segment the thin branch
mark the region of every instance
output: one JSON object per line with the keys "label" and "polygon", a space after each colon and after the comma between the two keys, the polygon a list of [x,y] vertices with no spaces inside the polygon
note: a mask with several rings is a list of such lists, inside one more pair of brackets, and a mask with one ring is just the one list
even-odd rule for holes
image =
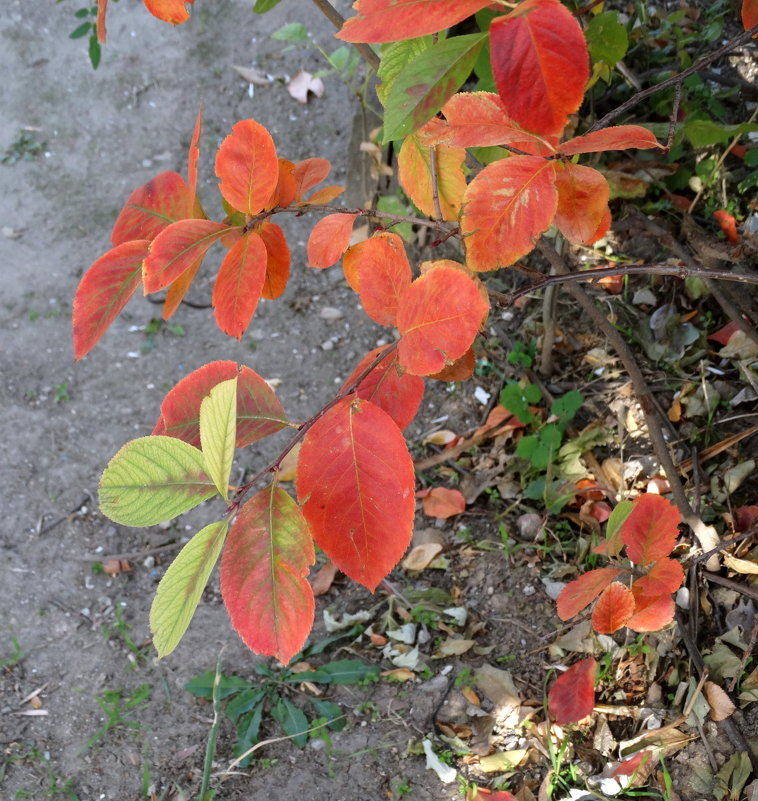
{"label": "thin branch", "polygon": [[437,155],[437,146],[430,146],[430,166],[432,193],[436,221],[441,221],[443,217],[440,203],[438,187],[438,179],[437,168],[438,164]]}
{"label": "thin branch", "polygon": [[[339,31],[345,23],[345,18],[336,10],[328,0],[311,0],[314,4]],[[356,43],[351,43],[361,55],[372,70],[377,71],[380,63],[380,60],[376,53],[366,44]]]}
{"label": "thin branch", "polygon": [[749,43],[758,32],[758,25],[755,26],[733,38],[722,47],[701,58],[688,68],[649,88],[637,93],[616,108],[611,111],[593,125],[586,133],[592,132],[606,127],[615,119],[644,100],[670,86],[676,85],[688,77],[704,69],[707,65],[712,63],[739,46]]}
{"label": "thin branch", "polygon": [[682,86],[682,82],[680,79],[675,85],[675,92],[670,119],[669,131],[665,148],[665,152],[668,153],[672,146],[676,129],[678,113],[681,100]]}

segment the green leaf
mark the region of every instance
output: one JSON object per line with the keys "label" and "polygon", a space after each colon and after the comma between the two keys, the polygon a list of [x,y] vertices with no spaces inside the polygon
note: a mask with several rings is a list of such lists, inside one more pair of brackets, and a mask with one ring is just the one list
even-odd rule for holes
{"label": "green leaf", "polygon": [[[197,697],[208,699],[213,698],[213,688],[216,672],[214,669],[192,679],[183,686],[183,689]],[[217,698],[221,700],[242,690],[249,688],[250,684],[245,680],[235,676],[227,676],[221,675],[217,691]]]}
{"label": "green leaf", "polygon": [[728,141],[732,137],[746,133],[758,131],[758,124],[752,123],[743,123],[735,125],[722,125],[711,120],[701,119],[697,119],[685,122],[684,133],[694,147],[703,147]]}
{"label": "green leaf", "polygon": [[359,660],[344,659],[329,663],[313,671],[307,671],[297,674],[299,681],[310,681],[316,683],[329,683],[345,685],[355,684],[368,679],[376,678],[379,673],[378,667],[364,663]]}
{"label": "green leaf", "polygon": [[101,478],[99,489],[100,511],[115,522],[129,526],[151,526],[171,519],[191,509],[216,494],[215,485],[206,473],[205,462],[201,451],[174,437],[160,436],[148,436],[128,442],[110,461]]}
{"label": "green leaf", "polygon": [[[244,715],[239,721],[237,725],[237,730],[238,738],[233,750],[234,756],[238,757],[247,752],[258,740],[264,708],[263,700],[261,700],[252,710],[249,714]],[[251,754],[239,763],[243,768],[248,766],[254,754]]]}
{"label": "green leaf", "polygon": [[234,454],[236,435],[237,398],[237,377],[221,382],[212,388],[209,394],[202,400],[199,420],[201,444],[207,470],[222,497],[226,500],[228,493],[228,485]]}
{"label": "green leaf", "polygon": [[253,11],[258,14],[262,14],[272,9],[282,1],[280,0],[256,0]]}
{"label": "green leaf", "polygon": [[304,713],[296,706],[288,700],[283,698],[279,698],[272,711],[272,715],[280,724],[287,735],[291,737],[293,743],[301,748],[305,747],[309,735],[303,733],[309,728],[309,723]]}
{"label": "green leaf", "polygon": [[[304,658],[323,653],[331,644],[343,639],[355,639],[365,630],[365,626],[358,623],[347,630],[340,631],[327,637],[315,644],[306,646],[301,653]],[[299,660],[293,657],[297,662]]]}
{"label": "green leaf", "polygon": [[478,162],[484,166],[499,160],[510,156],[510,153],[504,148],[497,146],[488,146],[486,147],[473,147],[468,149],[471,154]]}
{"label": "green leaf", "polygon": [[153,642],[160,658],[166,656],[175,649],[189,625],[212,570],[218,558],[228,530],[228,521],[221,521],[206,526],[183,547],[160,581],[150,612],[150,625],[153,636]]}
{"label": "green leaf", "polygon": [[555,453],[560,446],[563,434],[561,428],[556,424],[548,424],[540,431],[540,441],[546,448]]}
{"label": "green leaf", "polygon": [[389,43],[382,47],[381,60],[377,75],[381,82],[376,89],[377,95],[382,105],[386,105],[390,92],[395,81],[407,64],[432,46],[433,40],[431,36],[424,36],[418,38]]}
{"label": "green leaf", "polygon": [[87,35],[92,27],[92,23],[88,21],[80,25],[70,34],[69,38],[74,39],[81,38]]}
{"label": "green leaf", "polygon": [[272,34],[271,38],[276,40],[296,43],[308,40],[308,32],[305,26],[301,23],[297,22],[293,22],[284,25]]}
{"label": "green leaf", "polygon": [[551,406],[551,415],[559,418],[562,423],[568,422],[574,417],[581,407],[584,401],[582,394],[576,390],[571,390],[561,397],[556,399]]}
{"label": "green leaf", "polygon": [[[410,212],[408,208],[396,195],[381,195],[378,200],[377,205],[377,209],[384,212],[399,215],[406,215]],[[415,237],[411,223],[399,223],[391,226],[390,231],[399,235],[407,242],[413,242]]]}
{"label": "green leaf", "polygon": [[589,23],[585,31],[588,47],[592,60],[596,62],[601,61],[612,67],[625,56],[629,45],[627,32],[625,26],[620,22],[616,11],[610,11],[595,16]]}
{"label": "green leaf", "polygon": [[250,688],[241,692],[227,704],[225,711],[226,715],[234,722],[242,715],[251,711],[256,706],[263,701],[266,695],[266,690],[261,688]]}
{"label": "green leaf", "polygon": [[401,138],[413,132],[435,115],[446,101],[460,88],[470,74],[479,51],[488,35],[482,33],[455,37],[438,42],[423,52],[404,67],[393,83],[386,105],[383,140],[387,142]]}
{"label": "green leaf", "polygon": [[98,68],[101,58],[101,47],[94,29],[93,30],[90,36],[89,43],[88,52],[91,64],[94,70]]}
{"label": "green leaf", "polygon": [[347,719],[343,714],[340,706],[334,702],[318,700],[314,698],[309,699],[317,711],[319,717],[333,722],[328,723],[326,728],[335,731],[340,731],[344,729],[347,723]]}
{"label": "green leaf", "polygon": [[628,500],[623,500],[618,503],[611,513],[607,521],[606,534],[606,540],[610,540],[616,536],[619,530],[633,509],[633,503]]}

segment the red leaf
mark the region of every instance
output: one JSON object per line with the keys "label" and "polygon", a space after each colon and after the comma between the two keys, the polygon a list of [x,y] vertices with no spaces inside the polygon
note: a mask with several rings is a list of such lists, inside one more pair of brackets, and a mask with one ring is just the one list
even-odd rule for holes
{"label": "red leaf", "polygon": [[657,494],[647,493],[635,499],[633,509],[621,527],[621,537],[627,548],[627,555],[635,564],[644,566],[669,555],[675,546],[679,531],[678,526],[681,521],[680,513],[674,504]]}
{"label": "red leaf", "polygon": [[[357,397],[370,401],[387,413],[401,430],[407,427],[418,412],[424,393],[424,378],[402,371],[396,353],[394,358],[384,358],[359,385],[356,391]],[[370,364],[374,362],[383,348],[377,348],[366,355],[361,361],[344,384],[343,389],[356,380]]]}
{"label": "red leaf", "polygon": [[194,0],[144,0],[145,5],[151,14],[162,20],[175,25],[180,24],[189,19],[190,13],[185,7],[185,3],[194,3]]}
{"label": "red leaf", "polygon": [[473,347],[470,347],[464,355],[445,367],[439,372],[429,376],[429,378],[448,382],[456,382],[466,380],[473,376],[476,365],[476,361]]}
{"label": "red leaf", "polygon": [[366,42],[375,43],[396,41],[413,38],[436,32],[452,26],[485,7],[491,0],[356,0],[354,7],[357,16],[348,19],[336,37],[349,42]]}
{"label": "red leaf", "polygon": [[308,262],[309,266],[321,269],[331,266],[337,262],[348,248],[352,231],[352,226],[357,214],[347,214],[337,213],[328,215],[320,220],[314,227],[309,237],[307,248]]}
{"label": "red leaf", "polygon": [[630,758],[621,762],[611,773],[611,777],[626,776],[630,777],[638,773],[641,767],[650,761],[653,757],[653,751],[645,750],[639,752]]}
{"label": "red leaf", "polygon": [[108,0],[97,0],[97,11],[96,24],[97,40],[102,44],[106,44],[106,18],[107,4]]}
{"label": "red leaf", "polygon": [[199,110],[192,136],[188,154],[188,184],[193,200],[196,196],[197,174],[197,165],[199,157],[199,144],[202,128],[202,105]]}
{"label": "red leaf", "polygon": [[167,290],[162,311],[162,319],[166,320],[170,319],[180,305],[195,277],[204,259],[204,253],[196,261],[192,266],[171,283]]}
{"label": "red leaf", "polygon": [[75,356],[79,360],[91,350],[132,296],[142,281],[142,263],[148,252],[149,242],[144,239],[124,243],[114,248],[94,262],[84,275],[76,291],[73,306],[73,333]]}
{"label": "red leaf", "polygon": [[677,591],[683,582],[684,576],[683,566],[677,561],[669,558],[661,558],[653,564],[646,575],[636,580],[631,587],[635,596],[654,596],[669,595]]}
{"label": "red leaf", "polygon": [[293,162],[283,158],[278,158],[278,173],[277,184],[274,191],[266,203],[266,208],[271,209],[277,207],[288,207],[295,201],[296,195],[296,179],[294,174],[295,166]]}
{"label": "red leaf", "polygon": [[611,150],[621,150],[629,148],[644,149],[656,147],[662,147],[651,132],[641,126],[631,125],[622,125],[595,131],[585,135],[573,138],[559,145],[558,152],[568,155]]}
{"label": "red leaf", "polygon": [[423,496],[419,495],[422,499],[422,505],[424,513],[428,516],[439,519],[446,519],[465,512],[466,506],[466,502],[462,493],[458,490],[439,487],[435,487],[425,492]]}
{"label": "red leaf", "polygon": [[262,292],[267,269],[267,250],[263,239],[256,233],[251,231],[239,240],[229,251],[223,260],[214,286],[212,302],[217,325],[226,334],[240,340],[253,316]]}
{"label": "red leaf", "polygon": [[568,163],[556,166],[556,178],[555,185],[558,193],[557,210],[555,216],[555,224],[567,239],[573,243],[589,245],[598,238],[598,231],[608,210],[609,186],[604,176],[595,169],[575,164]]}
{"label": "red leaf", "polygon": [[153,240],[165,228],[172,223],[193,216],[193,195],[183,178],[176,172],[165,172],[158,175],[150,181],[134,190],[128,198],[114,225],[111,236],[113,246],[139,239]]}
{"label": "red leaf", "polygon": [[295,200],[300,201],[308,191],[324,180],[328,175],[331,168],[331,164],[327,159],[314,157],[300,161],[294,166],[293,173],[295,181]]}
{"label": "red leaf", "polygon": [[713,216],[718,223],[727,240],[732,244],[739,244],[739,235],[737,231],[735,218],[725,210],[718,210],[713,212]]}
{"label": "red leaf", "polygon": [[672,622],[675,612],[675,603],[673,597],[669,595],[659,596],[642,595],[633,585],[634,597],[636,602],[634,613],[626,622],[627,627],[636,632],[647,632],[658,631]]}
{"label": "red leaf", "polygon": [[213,243],[230,231],[230,227],[226,224],[204,219],[184,219],[171,224],[158,234],[151,244],[149,253],[143,264],[143,277],[146,294],[165,288],[202,258]]}
{"label": "red leaf", "polygon": [[413,465],[401,432],[389,415],[370,402],[360,399],[344,398],[317,421],[305,436],[298,460],[297,493],[316,542],[343,572],[372,591],[399,560],[410,542],[415,508]]}
{"label": "red leaf", "polygon": [[752,528],[758,521],[758,505],[746,505],[733,509],[734,527],[736,532],[745,532]]}
{"label": "red leaf", "polygon": [[549,713],[552,719],[556,724],[563,725],[579,721],[591,714],[594,706],[594,697],[595,675],[597,664],[593,658],[587,658],[576,663],[558,677],[548,692],[548,703]]}
{"label": "red leaf", "polygon": [[555,186],[555,172],[550,161],[535,156],[513,156],[493,163],[484,168],[469,185],[465,195],[461,226],[467,253],[467,264],[472,270],[483,271],[509,266],[534,248],[536,240],[550,225],[556,213],[558,195]]}
{"label": "red leaf", "polygon": [[717,331],[712,334],[708,335],[708,339],[714,340],[725,346],[727,345],[732,335],[739,330],[738,322],[732,321]]}
{"label": "red leaf", "polygon": [[559,134],[565,127],[568,115],[579,110],[589,76],[589,60],[585,40],[580,26],[573,14],[557,0],[525,0],[506,16],[493,20],[490,27],[491,62],[496,85],[507,114],[522,127],[539,134]]}
{"label": "red leaf", "polygon": [[262,210],[276,188],[279,178],[279,165],[273,140],[267,129],[253,119],[246,119],[235,124],[230,135],[225,138],[218,150],[215,163],[216,173],[220,180],[219,190],[226,201],[236,209],[246,214],[254,215]]}
{"label": "red leaf", "polygon": [[276,224],[265,222],[256,231],[265,244],[267,253],[266,273],[261,297],[268,299],[275,299],[282,295],[286,287],[290,272],[290,253],[285,236],[281,228]]}
{"label": "red leaf", "polygon": [[199,419],[201,402],[218,383],[237,377],[237,416],[236,447],[240,448],[276,432],[287,426],[287,418],[281,405],[273,391],[259,375],[244,365],[240,369],[234,361],[216,361],[205,365],[186,376],[171,389],[163,400],[160,417],[154,432],[178,438],[196,447],[200,445]]}
{"label": "red leaf", "polygon": [[619,582],[613,582],[603,590],[593,610],[592,617],[592,625],[596,632],[602,634],[610,634],[622,628],[635,612],[635,599],[629,588]]}
{"label": "red leaf", "polygon": [[607,567],[588,571],[579,578],[567,584],[561,591],[557,600],[557,613],[560,619],[565,621],[572,618],[584,609],[613,581],[623,572],[619,569]]}
{"label": "red leaf", "polygon": [[475,282],[460,270],[444,265],[431,268],[413,282],[401,296],[397,316],[397,325],[402,336],[398,349],[400,364],[407,371],[416,375],[428,375],[436,373],[465,354],[471,345],[488,310]]}
{"label": "red leaf", "polygon": [[741,15],[743,24],[746,31],[758,24],[758,0],[743,0]]}
{"label": "red leaf", "polygon": [[307,522],[294,500],[282,489],[272,485],[257,494],[243,505],[229,533],[222,556],[220,574],[222,595],[234,628],[250,649],[261,654],[272,655],[285,664],[301,650],[313,624],[315,603],[313,592],[307,580],[308,568],[316,559]]}

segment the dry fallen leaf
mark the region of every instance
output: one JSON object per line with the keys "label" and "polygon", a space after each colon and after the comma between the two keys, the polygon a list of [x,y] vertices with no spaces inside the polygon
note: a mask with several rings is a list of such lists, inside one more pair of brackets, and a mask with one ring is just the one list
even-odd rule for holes
{"label": "dry fallen leaf", "polygon": [[301,70],[287,83],[287,88],[291,96],[299,102],[304,104],[308,102],[308,95],[310,91],[319,98],[324,94],[324,84],[320,78],[314,78],[311,73]]}
{"label": "dry fallen leaf", "polygon": [[417,493],[417,497],[421,497],[424,514],[439,519],[446,519],[462,513],[466,510],[466,500],[459,490],[436,487],[429,490],[424,490]]}
{"label": "dry fallen leaf", "polygon": [[435,558],[442,550],[442,545],[439,543],[428,542],[414,547],[402,563],[403,570],[412,571],[419,571],[425,569]]}
{"label": "dry fallen leaf", "polygon": [[729,717],[735,710],[735,706],[730,699],[726,692],[717,684],[710,681],[706,681],[704,687],[704,693],[710,707],[710,717],[716,721],[720,721]]}
{"label": "dry fallen leaf", "polygon": [[103,571],[108,575],[117,575],[123,572],[130,572],[132,568],[130,564],[127,560],[111,559],[103,563]]}
{"label": "dry fallen leaf", "polygon": [[246,82],[259,86],[269,85],[273,83],[273,79],[259,70],[253,67],[245,67],[237,65],[232,65],[232,67]]}
{"label": "dry fallen leaf", "polygon": [[312,589],[315,597],[325,594],[330,588],[336,576],[339,571],[337,567],[332,561],[320,568],[320,569],[313,579],[312,584]]}

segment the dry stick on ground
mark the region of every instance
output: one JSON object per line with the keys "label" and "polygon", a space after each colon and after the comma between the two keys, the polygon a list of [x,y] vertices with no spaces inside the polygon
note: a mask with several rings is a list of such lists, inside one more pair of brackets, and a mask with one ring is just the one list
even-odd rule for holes
{"label": "dry stick on ground", "polygon": [[[631,380],[635,394],[645,417],[649,435],[656,457],[666,473],[674,499],[684,523],[690,527],[704,551],[714,548],[718,543],[718,537],[714,529],[705,525],[701,519],[695,514],[688,500],[663,434],[660,423],[656,415],[654,399],[633,354],[620,334],[596,306],[594,302],[579,285],[572,282],[566,285],[566,289],[575,299],[590,318],[610,341]],[[564,260],[544,238],[538,242],[537,247],[558,275],[565,275],[571,272]],[[718,561],[715,557],[707,565],[709,569],[718,569]]]}

